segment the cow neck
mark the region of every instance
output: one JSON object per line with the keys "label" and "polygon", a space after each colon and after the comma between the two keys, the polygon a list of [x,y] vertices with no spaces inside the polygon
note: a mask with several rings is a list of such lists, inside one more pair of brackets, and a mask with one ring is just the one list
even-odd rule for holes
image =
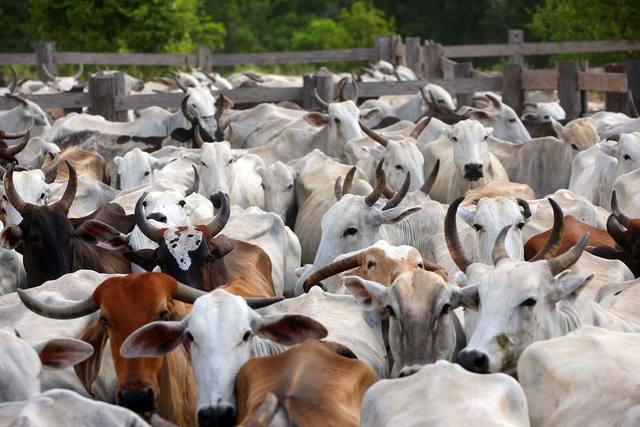
{"label": "cow neck", "polygon": [[339,159],[343,159],[343,144],[338,147],[337,141],[330,141],[329,126],[325,124],[321,129],[314,133],[310,141],[310,145],[306,147],[305,154],[311,153],[314,149],[319,149],[328,156]]}
{"label": "cow neck", "polygon": [[589,325],[599,327],[603,327],[609,330],[625,332],[636,332],[640,331],[640,325],[635,325],[615,314],[608,311],[598,303],[583,295],[580,295],[575,302],[568,302],[564,301],[560,302],[556,311],[558,318],[556,324],[560,326],[562,336],[575,330],[582,325]]}
{"label": "cow neck", "polygon": [[421,117],[423,113],[422,109],[423,101],[421,94],[417,93],[410,99],[404,103],[396,107],[394,115],[399,118],[408,120],[412,121],[416,121]]}
{"label": "cow neck", "polygon": [[180,426],[191,425],[196,425],[196,421],[195,417],[196,411],[197,390],[189,357],[183,346],[181,346],[167,354],[164,358],[159,380],[158,415]]}

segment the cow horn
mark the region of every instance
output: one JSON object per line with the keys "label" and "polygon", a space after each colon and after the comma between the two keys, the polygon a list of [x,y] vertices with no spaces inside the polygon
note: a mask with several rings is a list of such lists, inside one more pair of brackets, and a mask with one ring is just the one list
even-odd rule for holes
{"label": "cow horn", "polygon": [[[9,146],[3,146],[5,145],[0,146],[0,157],[10,160],[15,160],[15,156],[23,150],[27,145],[29,141],[30,136],[28,132],[19,143]],[[0,140],[3,135],[0,131]]]}
{"label": "cow horn", "polygon": [[200,180],[198,172],[195,166],[193,164],[192,166],[194,173],[194,179],[192,185],[187,189],[185,193],[185,197],[187,197],[194,193],[198,192]]}
{"label": "cow horn", "polygon": [[436,181],[439,170],[440,164],[440,160],[438,159],[432,170],[430,174],[423,185],[420,189],[426,196],[429,196],[429,194],[433,187]]}
{"label": "cow horn", "polygon": [[387,148],[389,144],[389,139],[378,133],[368,128],[363,124],[359,121],[360,128],[361,128],[366,135],[384,147]]}
{"label": "cow horn", "polygon": [[29,106],[29,102],[23,97],[22,96],[10,93],[6,93],[5,95],[6,97],[14,99],[20,102],[23,106],[27,107]]}
{"label": "cow horn", "polygon": [[243,297],[248,306],[253,309],[257,309],[263,307],[276,303],[283,300],[285,298],[278,296],[274,297]]}
{"label": "cow horn", "polygon": [[220,191],[215,194],[211,196],[212,202],[219,200],[221,205],[219,214],[207,225],[208,238],[212,238],[222,231],[230,217],[230,207],[229,198],[222,192]]}
{"label": "cow horn", "polygon": [[1,164],[0,167],[0,177],[2,177],[2,180],[6,174],[7,171],[6,170]]}
{"label": "cow horn", "polygon": [[215,84],[217,82],[217,78],[212,74],[206,71],[202,70],[201,71],[211,82]]}
{"label": "cow horn", "polygon": [[43,73],[47,78],[51,80],[55,80],[56,78],[57,77],[53,75],[48,68],[45,63],[42,63],[41,65]]}
{"label": "cow horn", "polygon": [[21,198],[17,192],[13,179],[13,175],[15,164],[10,164],[7,170],[4,178],[4,182],[5,192],[8,200],[11,205],[23,216],[27,209],[31,209],[36,208],[36,205],[26,202]]}
{"label": "cow horn", "polygon": [[337,274],[356,268],[360,266],[360,253],[358,253],[333,262],[317,270],[306,278],[303,285],[304,292],[308,292],[311,287],[315,286],[323,280],[327,279]]}
{"label": "cow horn", "polygon": [[[34,123],[33,119],[30,119],[30,124],[25,130],[18,132],[13,133],[5,132],[1,132],[0,135],[3,137],[0,139],[16,139],[21,138],[25,136],[27,136],[27,140],[28,142],[28,135],[33,128],[34,127]],[[16,152],[17,155],[17,152],[21,151],[21,149]],[[26,147],[26,142],[25,145]]]}
{"label": "cow horn", "polygon": [[338,100],[342,102],[343,101],[345,101],[344,94],[343,92],[345,87],[348,80],[348,77],[343,77],[338,83],[336,89],[336,95]]}
{"label": "cow horn", "polygon": [[44,174],[46,183],[49,184],[54,182],[57,176],[58,169],[61,159],[59,154],[54,154],[50,153],[51,158],[51,162],[47,165],[41,168],[41,169]]}
{"label": "cow horn", "polygon": [[383,158],[378,164],[376,171],[376,186],[369,195],[365,199],[366,206],[373,207],[375,204],[383,194],[386,184],[386,178],[382,167],[384,160]]}
{"label": "cow horn", "polygon": [[525,219],[529,219],[531,216],[531,210],[529,205],[527,201],[521,198],[516,198],[516,201],[519,206],[522,207],[523,211],[523,215]]}
{"label": "cow horn", "polygon": [[61,209],[66,213],[68,213],[73,202],[75,198],[78,183],[77,180],[77,174],[75,169],[68,161],[64,161],[67,167],[69,172],[67,186],[63,195],[61,199],[52,205],[52,208]]}
{"label": "cow horn", "polygon": [[501,108],[502,104],[500,100],[493,95],[489,93],[488,92],[485,96],[491,103],[494,108],[499,109]]}
{"label": "cow horn", "polygon": [[191,124],[195,118],[195,117],[189,110],[187,104],[190,95],[186,95],[183,99],[181,103],[181,109],[184,116]]}
{"label": "cow horn", "polygon": [[205,142],[201,135],[199,123],[194,126],[193,131],[194,147],[197,148],[202,148]]}
{"label": "cow horn", "polygon": [[83,75],[84,71],[84,66],[81,62],[79,65],[79,68],[77,72],[73,77],[77,80]]}
{"label": "cow horn", "polygon": [[334,184],[334,194],[336,198],[337,201],[340,201],[344,194],[343,189],[342,181],[342,177],[338,176]]}
{"label": "cow horn", "polygon": [[616,191],[613,191],[611,199],[611,204],[612,212],[616,220],[623,226],[628,229],[630,226],[632,220],[621,212],[618,205]]}
{"label": "cow horn", "polygon": [[630,117],[635,118],[636,118],[640,117],[631,91],[628,91],[627,96],[627,100],[629,108]]}
{"label": "cow horn", "polygon": [[552,198],[548,198],[550,204],[552,208],[554,219],[552,231],[547,241],[543,247],[534,257],[529,260],[529,262],[533,262],[555,256],[560,248],[564,233],[564,221],[562,209],[560,207]]}
{"label": "cow horn", "polygon": [[355,166],[349,170],[345,176],[344,183],[342,185],[342,178],[338,177],[334,186],[334,190],[337,200],[340,200],[344,195],[349,193],[351,189],[356,170]]}
{"label": "cow horn", "polygon": [[577,262],[588,243],[590,238],[589,233],[585,233],[579,242],[568,251],[556,257],[546,260],[552,275],[554,276],[568,269]]}
{"label": "cow horn", "polygon": [[177,86],[185,93],[187,93],[187,89],[181,82],[179,78],[177,73],[174,73],[174,80]]}
{"label": "cow horn", "polygon": [[464,199],[464,197],[458,197],[449,207],[446,214],[444,227],[445,237],[448,249],[452,258],[458,267],[464,273],[472,263],[470,259],[466,256],[458,235],[456,219],[457,213],[457,209]]}
{"label": "cow horn", "polygon": [[12,93],[14,92],[17,87],[18,79],[17,73],[13,66],[9,66],[10,69],[12,73],[12,81],[8,87],[9,92]]}
{"label": "cow horn", "polygon": [[322,99],[317,91],[317,88],[314,88],[314,96],[319,105],[325,110],[327,110],[329,107],[330,105],[331,104]]}
{"label": "cow horn", "polygon": [[359,98],[359,89],[356,81],[355,76],[352,76],[351,83],[353,87],[353,92],[351,98],[352,101],[357,104],[357,102]]}
{"label": "cow horn", "polygon": [[158,243],[160,242],[164,234],[162,230],[149,223],[143,211],[143,207],[144,201],[148,194],[146,191],[138,200],[135,207],[135,212],[134,212],[136,224],[140,230],[146,237],[155,242]]}
{"label": "cow horn", "polygon": [[432,94],[430,90],[429,93],[430,97],[428,98],[425,93],[424,88],[421,87],[420,90],[421,95],[426,105],[430,106],[432,110],[437,110],[438,105],[437,104],[434,99]]}
{"label": "cow horn", "polygon": [[95,302],[92,294],[85,299],[72,304],[63,306],[55,305],[49,305],[32,297],[24,290],[18,289],[17,291],[20,299],[27,308],[33,312],[41,316],[54,319],[73,319],[85,316],[93,313],[100,309],[99,305]]}
{"label": "cow horn", "polygon": [[508,225],[503,228],[499,234],[496,240],[492,253],[492,259],[494,266],[497,266],[499,262],[504,259],[508,259],[509,256],[506,250],[505,241],[507,235],[512,225]]}
{"label": "cow horn", "polygon": [[179,301],[189,304],[193,304],[196,299],[207,294],[207,292],[188,286],[177,281],[177,286],[173,293],[173,299]]}
{"label": "cow horn", "polygon": [[417,124],[416,125],[409,136],[414,139],[417,140],[420,135],[429,124],[433,117],[433,114],[430,114],[428,117]]}
{"label": "cow horn", "polygon": [[411,181],[411,176],[410,172],[407,172],[405,179],[400,189],[395,193],[391,199],[389,199],[382,209],[384,211],[395,207],[399,205],[406,195],[409,189]]}

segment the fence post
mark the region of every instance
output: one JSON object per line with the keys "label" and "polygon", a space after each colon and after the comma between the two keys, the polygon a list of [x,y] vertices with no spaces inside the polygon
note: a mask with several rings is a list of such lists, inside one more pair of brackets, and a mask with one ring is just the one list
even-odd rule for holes
{"label": "fence post", "polygon": [[382,60],[387,61],[393,64],[392,37],[388,36],[383,36],[381,37],[377,37],[376,41],[377,61]]}
{"label": "fence post", "polygon": [[429,80],[443,77],[440,66],[440,59],[443,53],[443,49],[441,44],[433,43],[433,41],[425,41],[423,47],[423,75],[424,79]]}
{"label": "fence post", "polygon": [[57,65],[55,61],[55,54],[56,50],[54,42],[42,42],[35,45],[35,52],[37,56],[38,66],[37,65],[38,78],[42,81],[46,82],[52,80],[44,73],[43,64],[45,65],[49,72],[55,76],[58,74]]}
{"label": "fence post", "polygon": [[521,115],[524,101],[524,93],[522,89],[522,65],[518,64],[505,64],[503,67],[503,76],[502,101],[514,109],[517,115]]}
{"label": "fence post", "polygon": [[511,54],[509,58],[509,63],[514,64],[524,64],[523,56],[521,52],[521,46],[524,41],[524,35],[523,30],[518,29],[508,30],[508,41]]}
{"label": "fence post", "polygon": [[[582,90],[581,92],[580,90],[580,101],[581,99],[580,109],[581,113],[585,113],[589,110],[588,105],[588,93],[586,90]],[[589,70],[589,61],[587,60],[580,60],[579,63],[579,71],[581,72],[585,72]]]}
{"label": "fence post", "polygon": [[[627,94],[621,93],[609,92],[605,92],[604,96],[605,106],[605,111],[616,112],[626,112]],[[605,64],[604,68],[605,72],[610,73],[624,73],[625,71],[624,65],[619,63],[614,63],[612,64]]]}
{"label": "fence post", "polygon": [[400,35],[395,35],[391,37],[392,57],[392,64],[396,66],[401,65],[406,66],[406,53],[405,46]]}
{"label": "fence post", "polygon": [[582,100],[578,82],[579,65],[577,61],[557,61],[557,72],[558,78],[557,87],[557,91],[560,104],[566,113],[566,118],[569,120],[575,119],[581,115]]}
{"label": "fence post", "polygon": [[406,37],[405,42],[406,66],[418,75],[422,74],[421,63],[420,37]]}
{"label": "fence post", "polygon": [[212,70],[212,63],[211,59],[212,53],[212,49],[203,45],[199,45],[197,55],[197,67],[201,70],[209,72],[213,71]]}
{"label": "fence post", "polygon": [[[454,78],[466,78],[473,77],[473,66],[472,62],[462,62],[454,65]],[[473,94],[471,93],[458,93],[456,96],[458,106],[471,105]]]}
{"label": "fence post", "polygon": [[634,103],[636,107],[640,109],[640,60],[629,60],[625,65],[625,69],[627,76],[628,90],[632,97]]}
{"label": "fence post", "polygon": [[90,109],[90,113],[102,116],[109,121],[127,121],[127,111],[117,111],[115,103],[116,96],[125,95],[125,79],[122,71],[111,75],[94,75],[89,80],[89,93],[91,101]]}
{"label": "fence post", "polygon": [[319,71],[314,73],[306,73],[303,77],[303,108],[310,109],[320,107],[319,103],[316,100],[314,94],[314,88],[317,89],[318,95],[325,101],[329,103],[334,101],[334,87],[332,74],[328,72]]}

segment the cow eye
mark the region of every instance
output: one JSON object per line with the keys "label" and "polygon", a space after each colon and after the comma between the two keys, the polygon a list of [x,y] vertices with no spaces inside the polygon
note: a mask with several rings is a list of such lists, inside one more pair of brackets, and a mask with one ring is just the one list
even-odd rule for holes
{"label": "cow eye", "polygon": [[631,160],[631,157],[627,154],[626,154],[622,157],[626,160]]}
{"label": "cow eye", "polygon": [[144,176],[149,176],[150,175],[150,171],[145,171]]}
{"label": "cow eye", "polygon": [[147,201],[143,201],[143,205],[142,203],[143,207],[145,207],[146,209],[147,205]]}
{"label": "cow eye", "polygon": [[571,144],[571,146],[574,150],[578,150],[578,146],[575,144]]}
{"label": "cow eye", "polygon": [[374,261],[369,261],[367,264],[367,268],[370,269],[374,268],[376,266],[376,262]]}
{"label": "cow eye", "polygon": [[293,184],[289,184],[287,187],[287,190],[289,190],[293,188]]}
{"label": "cow eye", "polygon": [[451,137],[451,138],[454,142],[458,142],[458,138],[454,136]]}
{"label": "cow eye", "polygon": [[102,325],[107,326],[108,324],[108,320],[105,318],[101,316],[99,319],[99,321]]}
{"label": "cow eye", "polygon": [[476,232],[480,232],[484,230],[483,226],[479,224],[473,224],[473,226],[472,226]]}
{"label": "cow eye", "polygon": [[336,124],[340,124],[341,122],[341,120],[340,119],[336,117],[335,119],[334,117],[334,121]]}
{"label": "cow eye", "polygon": [[395,169],[399,170],[403,170],[404,169],[402,165],[397,165],[396,164]]}
{"label": "cow eye", "polygon": [[244,334],[242,340],[245,342],[247,342],[252,335],[252,332],[249,330],[247,330]]}
{"label": "cow eye", "polygon": [[532,298],[528,298],[519,305],[522,307],[529,307],[533,306],[537,303],[536,299]]}
{"label": "cow eye", "polygon": [[395,312],[393,308],[389,305],[388,304],[385,308],[385,312],[388,316],[393,317],[395,316]]}
{"label": "cow eye", "polygon": [[204,161],[200,161],[202,165],[202,166],[207,167],[207,165]]}
{"label": "cow eye", "polygon": [[357,234],[358,231],[357,228],[353,227],[349,227],[344,231],[343,236],[344,237],[351,235],[353,235]]}
{"label": "cow eye", "polygon": [[260,186],[264,191],[265,187],[265,186],[263,182],[260,184]]}
{"label": "cow eye", "polygon": [[523,222],[521,222],[517,224],[517,228],[521,229],[522,230],[525,225],[525,223]]}
{"label": "cow eye", "polygon": [[4,194],[3,193],[2,197],[4,201],[7,201],[8,200],[6,195]]}
{"label": "cow eye", "polygon": [[234,161],[234,160],[232,157],[228,162],[228,164],[232,164]]}
{"label": "cow eye", "polygon": [[544,119],[548,120],[549,118],[550,120],[550,116],[548,115],[544,115]]}
{"label": "cow eye", "polygon": [[43,192],[42,194],[41,192],[40,199],[44,199],[45,197],[45,193]]}
{"label": "cow eye", "polygon": [[194,341],[194,337],[193,336],[190,332],[186,332],[185,334],[185,338],[190,342],[193,342]]}
{"label": "cow eye", "polygon": [[171,314],[169,311],[165,310],[166,311],[162,311],[159,316],[159,319],[163,321],[167,321],[171,320]]}
{"label": "cow eye", "polygon": [[186,204],[186,201],[184,200],[180,200],[178,203],[178,205],[184,208]]}
{"label": "cow eye", "polygon": [[445,315],[449,313],[450,312],[452,308],[451,304],[447,303],[445,303],[442,308],[441,313],[441,315]]}
{"label": "cow eye", "polygon": [[510,123],[516,123],[517,120],[514,118],[512,118],[507,121]]}

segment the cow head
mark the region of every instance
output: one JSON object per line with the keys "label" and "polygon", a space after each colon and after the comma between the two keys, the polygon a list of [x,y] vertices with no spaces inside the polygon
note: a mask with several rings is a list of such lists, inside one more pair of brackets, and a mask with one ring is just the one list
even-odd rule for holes
{"label": "cow head", "polygon": [[291,167],[279,161],[277,161],[260,170],[262,177],[262,187],[264,191],[265,210],[279,215],[286,221],[293,216],[293,212],[296,207],[296,200],[295,181],[297,177],[296,171]]}
{"label": "cow head", "polygon": [[199,193],[207,197],[209,197],[220,191],[230,197],[235,178],[234,162],[242,155],[232,152],[230,145],[227,141],[217,143],[203,143],[199,154],[188,153],[184,155],[185,158],[195,163],[200,165],[199,170],[202,177],[202,182],[199,188]]}
{"label": "cow head", "polygon": [[486,94],[485,96],[490,102],[489,107],[484,109],[472,109],[469,116],[478,120],[486,126],[492,126],[495,137],[512,142],[524,142],[532,138],[520,119],[512,108],[502,102],[492,94]]}
{"label": "cow head", "polygon": [[75,365],[89,358],[93,352],[93,347],[85,342],[73,339],[58,338],[38,343],[32,346],[22,339],[15,330],[3,327],[0,331],[0,359],[2,360],[3,372],[0,382],[0,402],[5,402],[25,400],[40,394],[41,390],[40,376],[43,368],[54,369],[61,369]]}
{"label": "cow head", "polygon": [[146,193],[136,202],[135,215],[137,226],[146,237],[158,244],[158,248],[154,250],[148,249],[125,253],[126,257],[131,261],[150,271],[157,265],[165,272],[180,281],[196,288],[204,289],[205,285],[210,282],[210,270],[217,261],[233,250],[233,244],[225,240],[217,241],[210,241],[225,227],[230,215],[229,199],[224,195],[218,192],[213,199],[220,208],[219,214],[207,225],[158,228],[149,222],[144,212]]}
{"label": "cow head", "polygon": [[19,101],[20,105],[15,108],[18,111],[23,122],[27,123],[32,121],[35,126],[43,126],[48,128],[51,127],[49,120],[46,114],[39,105],[18,95],[6,94],[5,96],[12,98]]}
{"label": "cow head", "polygon": [[473,120],[464,120],[457,123],[447,130],[447,136],[453,145],[454,163],[459,172],[466,180],[475,181],[484,177],[485,167],[489,166],[489,153],[486,141],[493,130],[492,128],[486,128],[478,122]]}
{"label": "cow head", "polygon": [[221,289],[217,289],[196,300],[189,315],[180,321],[155,322],[138,329],[122,345],[120,352],[126,357],[160,357],[183,343],[189,345],[194,375],[198,386],[198,426],[205,427],[213,425],[234,426],[236,410],[234,387],[235,379],[240,368],[249,358],[260,354],[270,345],[261,338],[266,338],[285,345],[297,344],[308,338],[324,338],[328,332],[321,324],[305,316],[293,314],[284,314],[264,317],[252,309],[277,301],[273,298],[246,300]]}
{"label": "cow head", "polygon": [[604,153],[614,158],[618,161],[617,174],[619,176],[637,169],[640,169],[640,132],[635,132],[630,134],[621,134],[617,142],[612,144],[600,143],[597,144],[598,148]]}
{"label": "cow head", "polygon": [[464,207],[458,207],[464,198],[460,197],[449,206],[446,218],[446,223],[456,227],[456,212],[476,232],[476,245],[473,259],[477,262],[491,264],[491,254],[496,240],[501,230],[507,226],[512,226],[509,230],[506,240],[506,248],[511,257],[515,259],[524,259],[523,240],[522,230],[533,214],[529,205],[525,200],[502,197],[488,198],[481,198],[474,210]]}
{"label": "cow head", "polygon": [[558,122],[552,119],[551,120],[552,125],[557,135],[559,140],[570,146],[576,153],[587,149],[598,143],[600,140],[597,130],[595,121],[591,118],[579,118],[572,121],[563,126]]}
{"label": "cow head", "polygon": [[41,66],[44,73],[50,81],[46,84],[57,92],[69,92],[75,87],[79,85],[79,80],[82,75],[84,71],[84,67],[81,63],[78,70],[76,74],[72,76],[57,76],[52,74],[48,69],[44,63]]}
{"label": "cow head", "polygon": [[224,140],[224,131],[220,125],[220,120],[224,110],[233,107],[233,102],[221,94],[216,101],[209,89],[205,86],[191,87],[184,87],[176,80],[186,95],[181,104],[181,110],[185,118],[191,127],[190,129],[182,128],[178,128],[172,131],[171,137],[179,141],[193,140],[194,146],[199,147],[202,143],[202,139],[209,142]]}
{"label": "cow head", "polygon": [[117,156],[112,160],[117,170],[117,182],[119,182],[119,189],[124,190],[128,190],[146,184],[151,184],[154,180],[154,171],[162,169],[163,167],[178,159],[172,158],[157,158],[148,153],[144,152],[137,147],[132,150],[127,152],[123,157]]}

